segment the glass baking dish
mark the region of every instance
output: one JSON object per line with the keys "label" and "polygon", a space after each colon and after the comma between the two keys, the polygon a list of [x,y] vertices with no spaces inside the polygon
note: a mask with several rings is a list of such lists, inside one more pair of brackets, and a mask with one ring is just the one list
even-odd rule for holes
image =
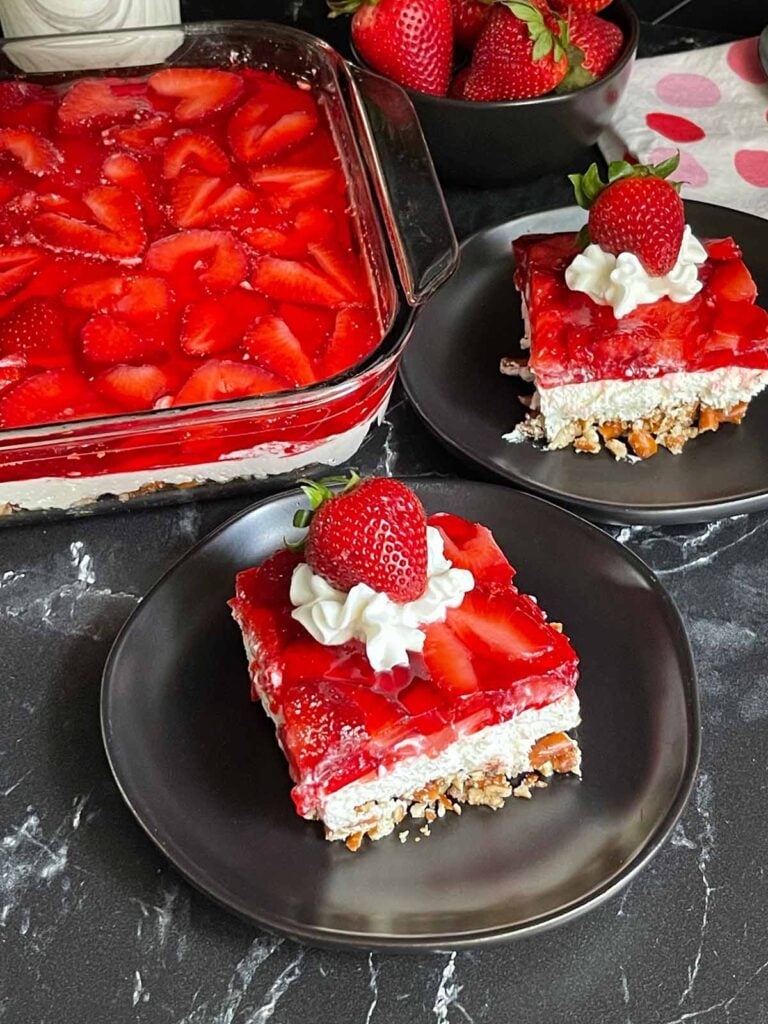
{"label": "glass baking dish", "polygon": [[458,260],[458,246],[415,113],[405,93],[395,84],[345,62],[329,45],[306,33],[266,22],[213,22],[179,26],[5,41],[0,47],[0,78],[53,84],[101,74],[139,76],[166,66],[225,67],[233,64],[273,69],[291,79],[310,82],[326,113],[346,178],[350,208],[354,211],[356,231],[376,286],[385,336],[371,354],[355,367],[325,381],[274,394],[0,431],[0,523],[51,511],[100,511],[162,494],[164,500],[191,491],[202,494],[233,481],[277,481],[350,460],[372,425],[383,416],[416,309],[452,272]]}

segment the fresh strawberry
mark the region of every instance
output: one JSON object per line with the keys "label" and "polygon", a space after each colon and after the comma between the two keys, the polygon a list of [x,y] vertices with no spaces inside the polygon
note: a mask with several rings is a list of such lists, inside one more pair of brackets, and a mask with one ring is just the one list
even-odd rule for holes
{"label": "fresh strawberry", "polygon": [[230,166],[229,159],[221,148],[208,136],[199,132],[183,132],[176,135],[169,143],[164,152],[163,169],[163,176],[169,179],[176,178],[184,167],[191,165],[197,169],[213,176],[221,176],[227,173]]}
{"label": "fresh strawberry", "polygon": [[342,372],[356,365],[371,352],[381,338],[381,329],[372,312],[363,308],[345,308],[338,311],[334,330],[320,359],[321,377],[329,377]]}
{"label": "fresh strawberry", "polygon": [[325,192],[340,181],[338,172],[332,168],[320,168],[296,166],[291,165],[284,167],[272,167],[251,172],[250,180],[253,185],[271,195],[278,197],[285,204],[290,204],[311,199]]}
{"label": "fresh strawberry", "polygon": [[144,97],[136,94],[122,93],[119,89],[119,80],[85,78],[78,81],[68,89],[58,109],[58,116],[61,126],[66,129],[81,129],[100,128],[117,123],[131,120],[143,110],[149,110],[149,105]]}
{"label": "fresh strawberry", "polygon": [[17,128],[5,128],[0,130],[0,151],[6,151],[16,158],[25,170],[34,175],[41,176],[57,169],[62,162],[62,156],[58,149],[49,141],[34,131]]}
{"label": "fresh strawberry", "polygon": [[[616,61],[624,45],[624,37],[621,29],[616,25],[593,14],[573,8],[568,14],[568,23],[569,43],[584,54],[579,67],[592,78],[580,78],[579,83],[582,86],[601,77],[607,73]],[[563,83],[568,84],[570,72]]]}
{"label": "fresh strawberry", "polygon": [[233,73],[212,68],[171,67],[160,70],[149,77],[149,85],[158,95],[171,99],[178,99],[173,112],[177,122],[184,124],[198,121],[233,104],[242,93],[243,85],[241,77]]}
{"label": "fresh strawberry", "polygon": [[252,322],[269,312],[269,305],[265,299],[257,294],[243,289],[235,289],[223,303],[219,298],[205,299],[188,305],[183,313],[180,340],[181,348],[190,355],[205,356],[227,351],[237,345]]}
{"label": "fresh strawberry", "polygon": [[337,315],[332,310],[319,307],[303,306],[291,303],[280,303],[277,308],[277,313],[286,323],[293,334],[300,342],[304,351],[313,358],[324,348],[336,324]]}
{"label": "fresh strawberry", "polygon": [[311,364],[300,343],[283,320],[276,316],[263,316],[248,331],[243,338],[242,347],[257,363],[276,374],[295,386],[300,387],[313,383],[316,379]]}
{"label": "fresh strawberry", "polygon": [[336,495],[322,483],[308,483],[303,487],[313,511],[301,510],[295,518],[295,526],[309,525],[304,555],[311,568],[336,588],[347,591],[360,582],[400,603],[418,599],[426,588],[427,552],[426,514],[417,496],[402,482],[386,478],[360,479],[354,474],[344,491]]}
{"label": "fresh strawberry", "polygon": [[335,308],[344,305],[347,301],[345,294],[336,284],[305,263],[264,256],[257,264],[251,279],[252,286],[274,300]]}
{"label": "fresh strawberry", "polygon": [[45,262],[46,257],[42,250],[36,247],[27,245],[0,247],[0,298],[8,295],[25,284],[37,274]]}
{"label": "fresh strawberry", "polygon": [[64,320],[58,307],[49,300],[41,298],[29,298],[6,317],[0,320],[0,356],[23,355],[30,365],[47,368],[54,368],[71,359],[67,343]]}
{"label": "fresh strawberry", "polygon": [[83,326],[81,330],[82,351],[87,360],[97,363],[110,363],[144,361],[148,356],[156,354],[154,340],[109,315],[99,313],[90,318]]}
{"label": "fresh strawberry", "polygon": [[193,372],[174,398],[174,405],[195,404],[270,393],[286,389],[286,385],[271,374],[255,366],[231,361],[211,359]]}
{"label": "fresh strawberry", "polygon": [[137,124],[127,127],[106,129],[102,134],[103,141],[108,145],[117,145],[136,152],[153,154],[159,152],[165,145],[173,130],[173,125],[170,118],[162,114],[157,114]]}
{"label": "fresh strawberry", "polygon": [[496,542],[491,531],[482,525],[469,522],[460,517],[445,513],[430,516],[429,525],[439,530],[443,538],[445,556],[455,567],[469,570],[474,576],[476,588],[490,593],[503,592],[509,588],[515,575],[515,571]]}
{"label": "fresh strawberry", "polygon": [[[348,729],[351,735],[359,735],[365,732],[364,720],[361,712],[348,702],[340,700],[332,688],[323,684],[324,677],[318,664],[315,677],[310,681],[296,683],[284,697],[283,709],[285,736],[300,772],[308,773],[323,761],[336,746],[343,729]],[[301,660],[293,657],[294,662]]]}
{"label": "fresh strawberry", "polygon": [[72,369],[48,370],[31,376],[3,392],[0,398],[0,427],[13,428],[57,421],[79,415],[86,415],[103,411],[85,378]]}
{"label": "fresh strawberry", "polygon": [[236,158],[242,162],[248,164],[256,161],[256,146],[258,141],[267,129],[269,122],[269,104],[262,97],[257,95],[249,99],[237,109],[230,119],[227,129],[227,135],[231,150]]}
{"label": "fresh strawberry", "polygon": [[546,5],[530,0],[505,0],[494,5],[474,48],[469,73],[463,87],[464,98],[479,101],[501,101],[536,97],[554,90],[567,74],[568,62],[563,36],[563,23],[550,12]]}
{"label": "fresh strawberry", "polygon": [[465,95],[464,91],[470,72],[470,67],[467,66],[461,69],[453,78],[448,93],[449,97],[456,99],[464,99]]}
{"label": "fresh strawberry", "polygon": [[553,10],[560,12],[564,14],[570,12],[584,12],[593,14],[609,6],[612,0],[549,0],[549,4]]}
{"label": "fresh strawberry", "polygon": [[131,190],[140,200],[143,216],[148,226],[152,228],[157,228],[163,223],[164,217],[159,208],[142,163],[135,157],[127,153],[117,152],[107,157],[102,167],[103,174],[108,182]]}
{"label": "fresh strawberry", "polygon": [[424,661],[432,679],[441,687],[456,694],[473,692],[479,689],[479,683],[472,662],[471,654],[468,648],[446,624],[437,622],[426,627],[423,653]]}
{"label": "fresh strawberry", "polygon": [[754,303],[757,297],[757,287],[748,269],[741,259],[730,259],[715,266],[708,283],[708,290],[720,300]]}
{"label": "fresh strawberry", "polygon": [[57,250],[94,255],[119,260],[133,258],[141,254],[146,244],[146,233],[141,212],[136,197],[126,189],[115,186],[99,186],[88,191],[82,197],[96,224],[88,223],[63,214],[50,212],[38,214],[31,222],[32,231],[44,245]]}
{"label": "fresh strawberry", "polygon": [[454,38],[456,44],[469,50],[473,47],[488,18],[493,0],[451,0]]}
{"label": "fresh strawberry", "polygon": [[402,85],[423,92],[445,96],[448,88],[453,54],[453,17],[450,0],[329,0],[332,16],[352,13],[351,34],[353,43],[361,57],[375,70]]}
{"label": "fresh strawberry", "polygon": [[130,321],[141,322],[151,321],[170,310],[172,301],[171,291],[163,278],[139,274],[101,278],[68,288],[62,295],[63,302],[67,307],[94,312],[116,314]]}
{"label": "fresh strawberry", "polygon": [[330,242],[325,243],[311,242],[308,246],[309,253],[314,258],[322,272],[343,292],[350,303],[360,303],[365,301],[368,296],[368,290],[362,279],[359,266],[352,257]]}
{"label": "fresh strawberry", "polygon": [[247,271],[247,258],[242,246],[232,234],[224,231],[190,230],[162,238],[152,244],[147,251],[145,265],[148,270],[166,274],[180,274],[185,278],[191,276],[210,291],[223,292],[240,284],[245,278]]}
{"label": "fresh strawberry", "polygon": [[0,393],[1,393],[20,381],[26,374],[26,362],[20,357],[12,357],[4,359],[0,358]]}
{"label": "fresh strawberry", "polygon": [[178,227],[202,227],[224,220],[237,211],[251,207],[255,201],[255,194],[237,183],[227,187],[221,177],[214,177],[192,170],[184,170],[173,183],[171,194],[172,220]]}
{"label": "fresh strawberry", "polygon": [[157,399],[169,392],[168,377],[159,366],[147,364],[138,366],[126,365],[115,365],[95,378],[94,383],[97,389],[110,401],[122,408],[133,410],[152,408]]}
{"label": "fresh strawberry", "polygon": [[516,604],[512,606],[503,596],[496,597],[474,590],[466,594],[460,606],[447,612],[446,623],[472,651],[479,655],[515,659],[532,656],[549,646],[546,628],[532,616],[522,615]]}
{"label": "fresh strawberry", "polygon": [[578,204],[589,210],[588,231],[590,239],[605,251],[618,255],[623,252],[634,253],[650,276],[663,276],[673,268],[679,256],[685,225],[685,212],[678,190],[679,186],[665,179],[678,166],[679,154],[655,166],[635,165],[620,161],[611,164],[608,169],[608,185],[602,182],[596,165],[592,164],[584,175],[570,175]]}
{"label": "fresh strawberry", "polygon": [[54,102],[55,94],[50,90],[43,86],[27,81],[11,79],[0,81],[0,112],[4,112],[22,107],[34,101],[43,101]]}
{"label": "fresh strawberry", "polygon": [[721,239],[707,240],[703,243],[710,258],[718,261],[736,259],[741,259],[743,254],[740,248],[731,236]]}

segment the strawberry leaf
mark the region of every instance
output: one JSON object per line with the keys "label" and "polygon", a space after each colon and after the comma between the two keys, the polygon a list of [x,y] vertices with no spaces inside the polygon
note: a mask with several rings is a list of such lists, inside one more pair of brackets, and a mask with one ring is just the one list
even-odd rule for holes
{"label": "strawberry leaf", "polygon": [[584,224],[576,236],[576,245],[579,249],[581,251],[591,243],[591,239],[588,224]]}
{"label": "strawberry leaf", "polygon": [[614,161],[609,164],[608,169],[608,180],[609,184],[626,177],[633,177],[634,166],[625,161]]}
{"label": "strawberry leaf", "polygon": [[582,184],[582,175],[578,174],[572,174],[567,176],[571,182],[573,187],[576,201],[579,206],[585,209],[589,209],[589,203],[584,192]]}
{"label": "strawberry leaf", "polygon": [[672,172],[676,170],[679,165],[680,159],[680,153],[678,150],[676,154],[655,165],[652,165],[651,170],[654,176],[662,178],[667,178]]}
{"label": "strawberry leaf", "polygon": [[540,33],[534,43],[532,54],[532,60],[535,62],[542,60],[552,51],[554,43],[553,37],[548,33]]}
{"label": "strawberry leaf", "polygon": [[596,76],[583,67],[584,52],[578,47],[572,44],[567,47],[566,53],[568,58],[569,69],[564,78],[554,91],[558,94],[569,93],[580,89],[596,80]]}

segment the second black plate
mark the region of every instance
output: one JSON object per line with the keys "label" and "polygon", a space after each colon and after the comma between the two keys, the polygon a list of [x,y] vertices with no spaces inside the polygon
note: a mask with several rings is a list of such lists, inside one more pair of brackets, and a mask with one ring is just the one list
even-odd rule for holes
{"label": "second black plate", "polygon": [[[514,484],[570,506],[596,520],[617,523],[667,523],[704,521],[768,507],[768,395],[757,397],[742,424],[699,437],[677,457],[665,451],[644,463],[618,463],[606,452],[591,457],[568,450],[552,452],[540,450],[529,443],[514,444],[502,439],[523,417],[524,409],[517,399],[521,385],[499,373],[499,358],[517,352],[523,331],[519,296],[513,286],[511,240],[526,233],[572,230],[584,223],[584,211],[571,207],[535,213],[480,232],[463,243],[459,270],[420,313],[402,362],[401,375],[410,400],[431,430],[457,454]],[[721,207],[686,201],[687,218],[694,232],[701,237],[735,236],[755,279],[763,305],[768,299],[768,221]]]}

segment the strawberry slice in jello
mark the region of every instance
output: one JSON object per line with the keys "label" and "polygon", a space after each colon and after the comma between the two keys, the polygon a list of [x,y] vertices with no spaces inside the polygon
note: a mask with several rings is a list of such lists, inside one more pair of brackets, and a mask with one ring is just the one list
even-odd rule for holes
{"label": "strawberry slice in jello", "polygon": [[39,214],[32,219],[31,226],[32,231],[40,243],[58,251],[72,252],[117,260],[135,260],[145,249],[147,238],[139,203],[135,195],[126,189],[115,186],[96,187],[83,195],[83,202],[88,209],[95,223],[88,223],[65,214],[49,212]]}
{"label": "strawberry slice in jello", "polygon": [[392,831],[408,812],[430,823],[462,802],[500,807],[521,775],[524,783],[515,795],[530,796],[530,785],[559,771],[579,773],[580,751],[566,731],[579,723],[577,656],[561,627],[550,624],[537,603],[514,587],[514,570],[487,528],[446,512],[427,518],[417,499],[397,480],[353,480],[335,497],[322,483],[304,486],[312,508],[299,513],[293,525],[310,525],[302,547],[279,550],[260,566],[239,572],[231,609],[242,630],[251,676],[251,699],[262,702],[275,724],[294,784],[292,795],[299,815],[323,821],[327,839],[342,839],[355,851],[366,836],[376,840]]}

